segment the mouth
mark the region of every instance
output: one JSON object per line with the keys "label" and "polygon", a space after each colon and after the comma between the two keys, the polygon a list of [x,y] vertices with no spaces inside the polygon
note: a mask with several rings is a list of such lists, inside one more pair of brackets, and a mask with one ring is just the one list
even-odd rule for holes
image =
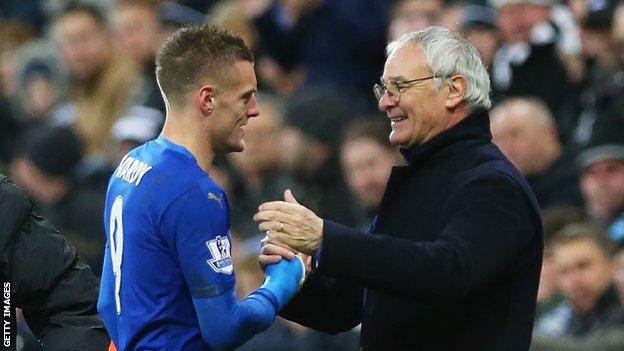
{"label": "mouth", "polygon": [[405,116],[401,116],[391,117],[389,118],[391,122],[391,126],[395,126],[394,125],[408,119],[408,117],[404,115]]}

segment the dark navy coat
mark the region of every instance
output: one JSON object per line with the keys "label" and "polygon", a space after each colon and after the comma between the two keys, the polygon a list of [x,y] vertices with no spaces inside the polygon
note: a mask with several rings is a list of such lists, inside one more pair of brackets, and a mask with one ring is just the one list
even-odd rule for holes
{"label": "dark navy coat", "polygon": [[301,291],[281,313],[287,318],[313,328],[332,333],[348,330],[362,322],[360,348],[364,350],[422,350],[449,351],[528,350],[530,344],[543,249],[541,221],[536,200],[526,181],[491,141],[488,113],[478,110],[456,125],[423,144],[402,152],[409,164],[393,168],[377,217],[368,234],[330,221],[324,221],[324,236],[317,269],[311,274]]}

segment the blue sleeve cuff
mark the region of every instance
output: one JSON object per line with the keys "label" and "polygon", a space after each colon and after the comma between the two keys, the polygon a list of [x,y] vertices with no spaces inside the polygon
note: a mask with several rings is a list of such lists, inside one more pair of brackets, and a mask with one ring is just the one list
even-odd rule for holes
{"label": "blue sleeve cuff", "polygon": [[265,288],[261,287],[256,290],[250,294],[250,296],[254,294],[260,295],[265,298],[274,306],[275,310],[275,312],[279,311],[279,303],[277,297],[269,290]]}

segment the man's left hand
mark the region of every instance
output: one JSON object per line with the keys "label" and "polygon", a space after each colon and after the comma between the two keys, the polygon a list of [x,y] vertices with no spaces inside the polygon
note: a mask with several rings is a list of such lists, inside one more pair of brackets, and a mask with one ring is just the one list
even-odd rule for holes
{"label": "man's left hand", "polygon": [[254,221],[259,222],[259,230],[266,231],[270,241],[280,242],[294,249],[307,255],[314,255],[322,243],[323,220],[310,210],[299,204],[292,194],[289,188],[284,193],[284,197],[285,201],[278,201],[263,203],[259,208],[259,212],[254,215]]}

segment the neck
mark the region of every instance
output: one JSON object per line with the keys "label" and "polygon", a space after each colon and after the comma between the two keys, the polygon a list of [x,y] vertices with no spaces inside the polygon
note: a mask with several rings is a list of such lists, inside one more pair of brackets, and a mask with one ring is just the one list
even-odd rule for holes
{"label": "neck", "polygon": [[465,103],[461,103],[457,108],[453,110],[451,119],[448,128],[450,128],[454,126],[471,114],[473,112],[470,108],[469,109]]}
{"label": "neck", "polygon": [[197,121],[197,117],[183,113],[177,113],[173,111],[167,111],[167,117],[161,134],[166,138],[174,143],[182,146],[189,150],[195,157],[200,168],[208,173],[211,168],[214,157],[214,152],[211,143],[204,130],[203,125]]}

